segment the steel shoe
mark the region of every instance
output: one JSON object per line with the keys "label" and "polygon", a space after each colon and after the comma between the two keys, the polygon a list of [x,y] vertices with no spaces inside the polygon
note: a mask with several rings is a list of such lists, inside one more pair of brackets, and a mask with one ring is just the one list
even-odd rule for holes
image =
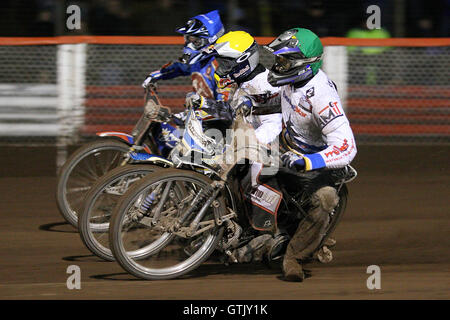
{"label": "steel shoe", "polygon": [[331,250],[326,246],[324,246],[318,250],[316,254],[317,259],[322,263],[328,263],[332,261],[333,257]]}

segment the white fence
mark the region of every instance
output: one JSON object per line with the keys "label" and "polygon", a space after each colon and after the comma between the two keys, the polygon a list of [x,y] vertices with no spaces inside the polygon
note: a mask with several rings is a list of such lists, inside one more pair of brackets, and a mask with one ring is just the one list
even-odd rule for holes
{"label": "white fence", "polygon": [[51,84],[0,84],[0,136],[19,136],[23,137],[28,136],[57,136],[59,131],[59,122],[57,113],[59,96],[57,85]]}

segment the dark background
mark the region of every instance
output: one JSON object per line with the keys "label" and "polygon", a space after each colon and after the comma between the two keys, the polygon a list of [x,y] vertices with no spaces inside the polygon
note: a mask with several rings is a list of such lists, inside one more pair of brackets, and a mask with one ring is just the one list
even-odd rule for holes
{"label": "dark background", "polygon": [[[299,26],[312,29],[320,36],[345,36],[350,29],[361,26],[368,18],[366,8],[370,5],[378,5],[381,9],[381,25],[394,37],[449,37],[450,27],[450,0],[277,0],[231,0],[227,1],[209,0],[78,0],[74,1],[62,0],[1,0],[0,5],[0,36],[49,36],[82,34],[83,35],[176,35],[175,28],[185,23],[187,19],[200,13],[205,13],[211,10],[218,9],[227,30],[245,30],[256,36],[274,36],[289,28]],[[72,31],[67,29],[65,23],[68,16],[65,9],[72,4],[80,5],[81,11],[82,30]]]}

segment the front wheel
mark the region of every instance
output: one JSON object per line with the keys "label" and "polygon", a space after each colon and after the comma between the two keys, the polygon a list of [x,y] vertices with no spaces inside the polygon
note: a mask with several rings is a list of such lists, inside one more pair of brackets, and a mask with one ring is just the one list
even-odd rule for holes
{"label": "front wheel", "polygon": [[[226,211],[223,196],[219,195],[211,206],[207,207],[204,215],[199,221],[199,227],[191,236],[188,231],[191,223],[198,214],[206,199],[197,208],[194,204],[211,184],[212,180],[200,174],[190,171],[175,169],[168,169],[158,171],[148,175],[129,189],[121,198],[114,210],[109,232],[111,249],[116,259],[123,268],[131,274],[142,279],[153,280],[158,280],[175,278],[185,274],[196,268],[208,258],[215,249],[223,233],[223,228],[216,225],[214,218],[215,214],[222,216]],[[176,221],[187,212],[192,212],[183,223],[176,227]]]}
{"label": "front wheel", "polygon": [[107,172],[121,164],[123,160],[123,154],[129,151],[129,145],[123,142],[110,138],[102,138],[101,140],[97,140],[86,144],[75,151],[67,160],[60,170],[57,180],[56,200],[60,212],[64,219],[73,226],[77,228],[78,220],[78,214],[82,209],[84,196],[96,181]]}
{"label": "front wheel", "polygon": [[109,227],[109,223],[113,210],[121,196],[135,183],[148,174],[160,170],[165,170],[160,167],[147,164],[129,164],[124,166],[118,167],[112,170],[99,179],[91,188],[85,197],[84,208],[78,218],[78,228],[82,241],[91,252],[103,259],[109,261],[114,261],[114,257],[110,249],[108,235]]}

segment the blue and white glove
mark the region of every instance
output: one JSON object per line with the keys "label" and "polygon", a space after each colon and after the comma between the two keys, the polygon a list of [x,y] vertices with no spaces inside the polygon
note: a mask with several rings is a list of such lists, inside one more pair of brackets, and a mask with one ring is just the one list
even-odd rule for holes
{"label": "blue and white glove", "polygon": [[245,96],[242,97],[238,99],[238,105],[235,110],[235,112],[236,114],[239,109],[245,117],[249,115],[251,111],[253,106],[253,102],[249,97]]}
{"label": "blue and white glove", "polygon": [[186,120],[187,116],[186,112],[184,111],[182,112],[178,112],[180,113],[173,114],[173,118],[172,118],[176,125],[180,126],[184,124]]}
{"label": "blue and white glove", "polygon": [[305,161],[303,157],[291,151],[288,151],[281,155],[281,160],[284,166],[289,168],[292,169],[296,169],[301,170],[305,168]]}
{"label": "blue and white glove", "polygon": [[149,74],[142,84],[143,89],[144,88],[148,88],[151,85],[156,83],[157,81],[161,76],[161,72],[158,70],[159,71],[155,71]]}
{"label": "blue and white glove", "polygon": [[188,107],[192,106],[195,110],[196,109],[202,106],[204,102],[204,97],[195,92],[191,92],[186,95],[185,104]]}

